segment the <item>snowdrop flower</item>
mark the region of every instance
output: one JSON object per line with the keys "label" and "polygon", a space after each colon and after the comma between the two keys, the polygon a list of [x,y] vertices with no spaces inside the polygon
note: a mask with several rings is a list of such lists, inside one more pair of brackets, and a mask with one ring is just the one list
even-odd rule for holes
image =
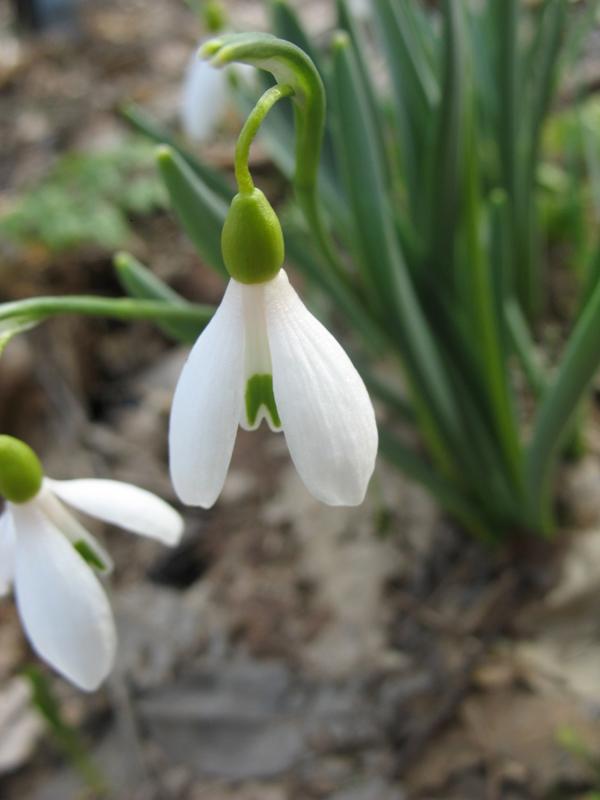
{"label": "snowdrop flower", "polygon": [[[229,83],[232,75],[239,79],[247,81],[254,76],[254,68],[242,64],[232,65],[227,72],[216,68],[206,61],[200,59],[196,50],[189,61],[183,82],[180,103],[180,120],[183,131],[190,140],[199,144],[209,141],[215,133],[224,118],[230,102]],[[203,8],[204,22],[212,34],[222,31],[226,25],[226,18],[222,7],[217,3],[209,2]]]}
{"label": "snowdrop flower", "polygon": [[353,14],[362,20],[369,20],[373,15],[372,4],[373,0],[349,0],[350,9]]}
{"label": "snowdrop flower", "polygon": [[121,482],[95,479],[58,481],[43,476],[41,465],[35,453],[23,442],[8,436],[0,436],[0,493],[5,499],[5,507],[0,519],[0,595],[6,595],[13,584],[19,614],[26,634],[33,648],[42,659],[82,690],[95,690],[107,676],[113,666],[116,644],[115,624],[108,600],[95,572],[106,573],[112,568],[110,557],[95,539],[67,509],[64,505],[171,546],[179,541],[183,526],[181,516],[166,503],[149,492]]}
{"label": "snowdrop flower", "polygon": [[232,74],[239,80],[249,82],[255,73],[253,68],[243,64],[233,65],[229,68],[229,74],[222,69],[217,69],[209,63],[201,60],[195,52],[188,65],[183,84],[180,105],[180,120],[183,131],[191,141],[200,144],[210,141],[224,118],[230,103],[230,82]]}
{"label": "snowdrop flower", "polygon": [[188,65],[183,83],[180,107],[180,117],[183,130],[189,139],[200,144],[209,140],[215,132],[224,116],[228,105],[227,76],[223,71],[215,68],[207,62],[199,59],[195,52]]}
{"label": "snowdrop flower", "polygon": [[222,234],[223,257],[231,278],[219,309],[194,346],[179,379],[174,396],[170,422],[170,470],[175,490],[183,502],[208,508],[214,504],[223,487],[232,454],[238,425],[249,430],[256,429],[264,418],[272,431],[283,431],[293,461],[303,482],[316,498],[330,505],[360,505],[374,468],[378,439],[373,408],[362,380],[339,343],[305,307],[280,267],[285,253],[280,223],[263,193],[252,186],[234,197]]}

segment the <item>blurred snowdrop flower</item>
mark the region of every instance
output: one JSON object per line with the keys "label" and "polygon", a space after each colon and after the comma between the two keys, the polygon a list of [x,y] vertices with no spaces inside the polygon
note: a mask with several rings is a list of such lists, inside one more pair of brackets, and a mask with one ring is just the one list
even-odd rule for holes
{"label": "blurred snowdrop flower", "polygon": [[357,505],[362,502],[375,465],[378,437],[373,408],[364,383],[339,343],[305,307],[280,267],[283,260],[283,239],[277,218],[261,191],[255,189],[234,198],[222,235],[223,257],[232,277],[218,310],[193,347],[176,387],[170,421],[170,469],[175,490],[183,502],[208,508],[213,505],[222,490],[232,455],[238,425],[253,431],[264,418],[273,431],[283,431],[293,461],[308,490],[318,499],[330,505]]}
{"label": "blurred snowdrop flower", "polygon": [[107,573],[113,568],[110,557],[97,541],[67,509],[65,505],[135,533],[155,539],[167,545],[176,545],[183,531],[183,519],[172,507],[151,493],[126,483],[92,479],[60,481],[44,477],[38,458],[26,444],[12,437],[0,436],[0,494],[6,499],[4,512],[0,518],[0,595],[6,595],[13,584],[19,614],[27,637],[39,656],[80,689],[92,692],[106,678],[113,665],[116,646],[115,624],[108,600],[95,573]]}
{"label": "blurred snowdrop flower", "polygon": [[183,84],[180,108],[181,125],[187,137],[192,141],[202,143],[210,139],[217,129],[226,111],[228,100],[227,76],[224,72],[213,67],[208,62],[201,60],[195,52],[189,63]]}
{"label": "blurred snowdrop flower", "polygon": [[209,141],[216,132],[224,118],[231,101],[230,83],[231,79],[250,82],[255,73],[254,67],[241,64],[232,65],[226,70],[216,68],[206,61],[202,60],[195,51],[188,65],[183,83],[180,106],[180,118],[183,131],[190,140],[199,144]]}
{"label": "blurred snowdrop flower", "polygon": [[372,16],[372,4],[373,0],[349,0],[350,11],[357,17],[364,20],[369,20]]}

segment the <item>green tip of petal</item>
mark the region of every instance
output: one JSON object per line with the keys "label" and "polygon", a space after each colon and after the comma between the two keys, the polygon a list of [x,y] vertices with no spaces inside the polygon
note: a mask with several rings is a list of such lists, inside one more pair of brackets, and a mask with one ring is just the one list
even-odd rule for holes
{"label": "green tip of petal", "polygon": [[113,257],[113,265],[117,272],[123,272],[127,270],[131,261],[131,256],[127,253],[123,251],[118,251]]}
{"label": "green tip of petal", "polygon": [[266,197],[260,190],[255,188],[251,191],[237,194],[233,199],[223,228],[221,242],[224,262],[231,277],[242,283],[253,284],[265,282],[274,278],[281,268],[284,258],[284,244],[283,235],[278,218]]}
{"label": "green tip of petal", "polygon": [[227,23],[227,15],[223,6],[215,0],[209,0],[205,4],[203,10],[203,15],[205,24],[211,33],[219,33],[224,29]]}
{"label": "green tip of petal", "polygon": [[6,435],[0,435],[0,494],[7,500],[14,503],[26,503],[39,493],[42,484],[43,476],[42,466],[35,452],[26,444],[20,440]]}
{"label": "green tip of petal", "polygon": [[208,59],[215,55],[219,51],[223,45],[222,39],[218,38],[214,38],[206,42],[205,42],[199,50],[199,55],[201,58]]}
{"label": "green tip of petal", "polygon": [[77,540],[73,545],[74,548],[89,566],[101,572],[108,572],[108,567],[101,559],[98,555],[86,541],[82,540]]}
{"label": "green tip of petal", "polygon": [[161,144],[156,148],[155,153],[156,160],[160,163],[163,163],[171,160],[173,153],[172,149],[169,145]]}
{"label": "green tip of petal", "polygon": [[255,374],[247,382],[245,395],[246,411],[248,421],[252,427],[255,423],[261,406],[265,407],[270,416],[274,428],[281,428],[281,423],[275,401],[273,389],[272,374]]}
{"label": "green tip of petal", "polygon": [[339,50],[344,49],[349,46],[350,42],[349,36],[346,32],[342,31],[337,31],[334,35],[332,41],[332,45],[334,49]]}

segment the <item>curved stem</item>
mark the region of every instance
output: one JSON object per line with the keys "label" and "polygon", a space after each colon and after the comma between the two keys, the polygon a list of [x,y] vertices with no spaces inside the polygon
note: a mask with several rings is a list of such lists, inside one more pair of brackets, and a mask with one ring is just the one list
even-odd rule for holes
{"label": "curved stem", "polygon": [[299,204],[304,213],[309,228],[320,247],[334,275],[345,284],[346,288],[351,288],[348,278],[341,260],[337,254],[333,240],[324,218],[318,196],[314,186],[305,190],[296,185],[296,195]]}
{"label": "curved stem", "polygon": [[[336,252],[335,246],[325,220],[319,200],[317,186],[322,139],[325,127],[325,90],[320,74],[307,54],[293,43],[267,34],[247,33],[224,35],[206,42],[200,52],[214,67],[221,67],[233,62],[245,63],[270,72],[277,82],[276,88],[292,87],[293,93],[296,140],[296,162],[293,182],[296,193],[310,230],[322,249],[331,273],[344,284],[347,291],[352,291],[342,262]],[[243,166],[243,158],[247,159],[247,148],[238,142],[241,156],[236,155],[236,175],[241,191],[251,191],[253,186],[247,170]],[[255,133],[249,128],[248,148]],[[270,90],[260,100],[258,105],[269,94]],[[245,136],[243,130],[239,140]]]}
{"label": "curved stem", "polygon": [[162,301],[145,301],[126,298],[102,298],[85,296],[65,296],[39,297],[0,304],[0,322],[12,318],[24,318],[33,322],[54,316],[71,314],[106,317],[123,320],[174,321],[198,322],[199,327],[206,325],[214,313],[214,307],[196,304],[172,304]]}
{"label": "curved stem", "polygon": [[206,42],[200,50],[202,56],[209,59],[213,66],[222,67],[235,61],[248,64],[272,73],[279,85],[290,85],[294,91],[294,103],[296,114],[296,165],[295,184],[302,187],[316,187],[321,145],[325,119],[325,92],[321,78],[314,64],[302,50],[291,42],[279,39],[269,34],[248,33],[224,35]]}
{"label": "curved stem", "polygon": [[293,95],[295,90],[288,84],[277,84],[266,91],[258,101],[246,121],[241,131],[237,142],[235,156],[235,175],[240,193],[250,193],[254,188],[253,180],[249,170],[248,163],[250,148],[260,126],[271,109],[280,99]]}

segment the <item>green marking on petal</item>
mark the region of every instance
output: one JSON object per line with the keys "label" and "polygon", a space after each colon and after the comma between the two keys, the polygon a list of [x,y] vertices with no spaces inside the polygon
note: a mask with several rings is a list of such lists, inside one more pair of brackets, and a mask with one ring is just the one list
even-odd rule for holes
{"label": "green marking on petal", "polygon": [[273,390],[272,374],[255,374],[247,381],[245,397],[247,418],[250,425],[254,425],[259,411],[260,407],[264,405],[268,412],[274,427],[280,428],[281,424],[275,401]]}
{"label": "green marking on petal", "polygon": [[75,549],[88,565],[102,572],[106,572],[108,568],[106,564],[102,561],[98,555],[86,541],[82,540],[72,543]]}

